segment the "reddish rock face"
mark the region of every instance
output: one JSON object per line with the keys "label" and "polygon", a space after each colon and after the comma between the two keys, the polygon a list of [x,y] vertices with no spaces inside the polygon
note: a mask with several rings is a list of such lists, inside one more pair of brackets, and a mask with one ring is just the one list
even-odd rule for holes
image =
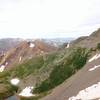
{"label": "reddish rock face", "polygon": [[26,59],[30,59],[35,56],[40,55],[46,54],[47,53],[52,52],[56,50],[58,50],[56,49],[58,48],[51,45],[47,45],[49,44],[42,42],[44,41],[38,40],[34,40],[36,41],[24,41],[22,42],[14,48],[10,50],[6,53],[4,54],[6,55],[0,56],[1,61],[1,65],[5,64],[6,62],[9,64],[6,65],[6,69],[12,66],[12,65],[17,63],[17,64],[22,62]]}

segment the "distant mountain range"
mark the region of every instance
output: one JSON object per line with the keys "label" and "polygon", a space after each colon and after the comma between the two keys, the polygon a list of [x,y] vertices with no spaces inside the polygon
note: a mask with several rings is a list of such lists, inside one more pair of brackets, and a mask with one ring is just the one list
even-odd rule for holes
{"label": "distant mountain range", "polygon": [[[7,51],[12,48],[16,47],[17,45],[23,41],[33,41],[37,39],[28,39],[14,38],[3,38],[5,39],[0,39],[0,52],[4,52]],[[58,46],[63,44],[64,43],[69,42],[75,39],[71,38],[56,38],[54,39],[39,39],[37,40],[41,40],[51,45],[53,45]]]}
{"label": "distant mountain range", "polygon": [[72,38],[55,38],[53,39],[43,39],[44,41],[50,44],[54,44],[54,43],[59,46],[60,45],[65,44],[63,43],[68,43],[76,39]]}
{"label": "distant mountain range", "polygon": [[18,38],[14,39],[16,38],[6,38],[4,39],[0,39],[0,52],[4,52],[7,51],[12,48],[16,47],[22,40]]}

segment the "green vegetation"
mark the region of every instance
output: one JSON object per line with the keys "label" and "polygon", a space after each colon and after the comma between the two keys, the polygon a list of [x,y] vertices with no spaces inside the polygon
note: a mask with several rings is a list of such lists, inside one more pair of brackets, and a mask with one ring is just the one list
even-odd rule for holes
{"label": "green vegetation", "polygon": [[15,77],[17,77],[23,80],[25,78],[30,75],[32,75],[34,76],[33,77],[35,76],[32,74],[34,74],[35,71],[38,70],[44,66],[46,67],[50,62],[51,61],[52,61],[56,58],[56,54],[53,53],[52,55],[52,53],[44,56],[38,56],[33,58],[29,60],[24,61],[22,64],[16,65],[14,65],[16,66],[9,71],[10,70],[6,71],[2,72],[4,73],[0,73],[0,85],[2,85],[3,89],[0,90],[0,98],[2,98],[6,97],[10,95],[14,95],[12,94],[14,93],[21,87],[16,87],[10,84],[10,80]]}
{"label": "green vegetation", "polygon": [[[35,74],[38,75],[45,79],[40,80],[39,83],[36,84],[36,88],[32,91],[35,93],[39,93],[39,96],[33,99],[32,97],[32,100],[35,100],[39,98],[45,94],[51,89],[52,89],[63,82],[84,66],[87,60],[88,56],[88,51],[84,48],[76,48],[78,49],[70,50],[63,50],[59,52],[52,53],[40,56],[35,57],[29,60],[24,61],[22,64],[17,65],[9,71],[6,71],[2,73],[0,73],[0,85],[3,84],[3,88],[4,86],[6,90],[4,92],[3,89],[1,94],[0,92],[0,96],[1,98],[5,96],[11,95],[17,91],[18,90],[20,90],[20,85],[19,87],[15,87],[10,84],[9,82],[13,77],[17,77],[21,79],[22,80],[27,77],[31,75],[32,75],[33,78],[36,77]],[[44,73],[46,73],[46,78],[44,78]],[[24,98],[21,100],[25,100]],[[31,98],[30,99],[27,100],[31,100]]]}
{"label": "green vegetation", "polygon": [[97,49],[100,50],[100,43],[97,44]]}
{"label": "green vegetation", "polygon": [[35,88],[34,92],[37,93],[41,93],[49,90],[55,87],[63,82],[72,75],[78,70],[84,66],[87,60],[88,56],[88,51],[87,53],[86,49],[82,48],[77,48],[79,49],[76,49],[66,58],[59,64],[54,66],[54,68],[49,77],[50,78],[48,78],[41,83],[40,85]]}
{"label": "green vegetation", "polygon": [[32,73],[34,73],[34,71],[42,67],[44,63],[43,56],[39,56],[39,57],[34,58],[30,60],[26,61],[23,63],[14,67],[16,68],[12,70],[12,75],[15,77],[24,78]]}
{"label": "green vegetation", "polygon": [[4,100],[2,99],[4,98],[14,94],[15,91],[16,93],[18,89],[19,88],[10,84],[10,78],[12,74],[10,73],[12,72],[6,71],[2,73],[0,73],[0,100]]}

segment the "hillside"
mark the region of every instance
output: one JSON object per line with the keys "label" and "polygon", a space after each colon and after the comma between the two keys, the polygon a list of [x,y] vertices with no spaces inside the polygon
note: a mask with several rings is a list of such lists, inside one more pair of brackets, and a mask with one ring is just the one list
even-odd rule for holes
{"label": "hillside", "polygon": [[[54,89],[51,94],[41,100],[95,100],[93,99],[98,100],[100,97],[100,90],[99,86],[100,78],[100,58],[98,58],[98,59],[91,62],[87,62],[87,63],[83,68],[70,78],[67,80],[62,84]],[[100,52],[97,53],[100,54]]]}
{"label": "hillside", "polygon": [[[13,94],[16,89],[17,89],[18,94],[22,90],[27,86],[31,86],[35,87],[33,91],[33,93],[38,94],[40,95],[35,97],[38,98],[44,95],[46,93],[44,92],[48,93],[47,91],[50,90],[60,84],[67,78],[71,76],[71,75],[75,73],[76,72],[74,71],[79,69],[85,64],[86,60],[85,60],[87,57],[87,53],[85,53],[85,49],[81,49],[81,48],[73,50],[72,50],[65,48],[66,49],[61,49],[61,50],[45,54],[46,55],[40,55],[34,56],[30,59],[27,59],[23,62],[17,65],[13,65],[15,66],[10,69],[11,70],[6,70],[2,73],[0,74],[0,78],[2,87],[0,91],[0,97],[3,98]],[[75,56],[75,52],[77,53],[78,51],[80,52],[79,55],[77,55],[78,57],[82,55],[80,54],[84,54],[80,60],[79,58],[79,62],[80,62],[82,58],[84,60],[81,65],[76,65],[76,61],[73,63],[72,61]],[[10,81],[15,78],[16,78],[20,79],[20,83],[19,83],[18,87],[11,85]],[[47,88],[43,88],[45,87],[43,84],[43,83],[49,81],[47,80],[52,80],[48,82],[53,85],[50,88],[49,85],[50,84],[45,84],[48,86]],[[74,64],[75,64],[76,68],[73,66],[71,69],[71,65]],[[69,66],[67,69],[66,65],[70,65]],[[59,80],[59,78],[60,77],[63,79]],[[72,55],[70,59],[69,58],[72,53]],[[66,71],[63,73],[61,72]],[[69,59],[70,63],[68,61]],[[63,68],[60,67],[63,66]],[[55,82],[56,79],[56,84]],[[70,67],[70,71],[69,69]],[[57,77],[58,75],[58,79]],[[56,72],[58,73],[55,73]],[[10,91],[12,92],[9,92]]]}
{"label": "hillside", "polygon": [[73,46],[80,47],[90,48],[94,48],[100,41],[100,29],[99,29],[94,32],[89,36],[84,36],[77,39],[72,42],[71,44],[72,48]]}
{"label": "hillside", "polygon": [[93,32],[90,36],[86,37],[82,37],[72,42],[72,44],[74,48],[79,47],[84,47],[90,49],[90,54],[88,55],[90,55],[87,61],[87,62],[83,68],[74,75],[65,81],[65,82],[54,89],[52,91],[50,94],[42,99],[40,100],[95,100],[93,99],[97,100],[100,99],[100,84],[99,86],[100,82],[100,45],[99,47],[100,39],[100,29],[96,30],[98,31]]}
{"label": "hillside", "polygon": [[[98,86],[97,85],[100,80],[99,75],[99,71],[100,51],[99,30],[87,37],[77,39],[70,43],[66,43],[67,45],[61,49],[59,49],[49,44],[45,43],[40,40],[31,41],[24,41],[19,45],[15,48],[10,51],[8,51],[7,57],[4,57],[4,60],[1,60],[2,66],[5,60],[10,62],[11,64],[10,66],[8,62],[8,67],[12,67],[8,70],[4,70],[4,71],[0,73],[0,88],[0,98],[1,100],[13,95],[13,97],[16,97],[21,99],[22,100],[37,100],[41,98],[43,99],[41,100],[77,100],[77,98],[81,99],[82,98],[79,94],[79,96],[76,96],[80,93],[78,92],[94,84],[96,84],[96,88]],[[92,45],[88,46],[88,40],[91,41]],[[96,98],[94,97],[91,98],[96,99],[100,98],[100,94],[99,97]],[[6,100],[10,100],[12,98],[10,98]],[[87,42],[87,44],[83,43]],[[17,62],[21,61],[20,62],[20,63]],[[89,90],[86,91],[89,92]]]}
{"label": "hillside", "polygon": [[26,60],[31,59],[32,59],[32,57],[40,55],[43,55],[47,53],[52,52],[57,50],[57,47],[55,47],[44,42],[40,40],[37,40],[33,41],[23,41],[19,43],[16,47],[9,50],[2,56],[1,57],[0,65],[3,66],[5,66],[5,69],[9,69],[14,66],[14,65],[19,64]]}
{"label": "hillside", "polygon": [[12,48],[16,47],[22,40],[23,39],[15,38],[16,39],[10,38],[6,38],[4,39],[0,39],[0,53],[5,52],[11,49]]}
{"label": "hillside", "polygon": [[[18,85],[17,89],[17,93],[20,93],[24,88],[28,86],[32,86],[34,87],[33,94],[40,95],[35,97],[36,98],[38,98],[42,96],[46,93],[48,93],[47,91],[51,90],[52,89],[63,82],[72,75],[78,70],[86,63],[87,55],[88,52],[85,51],[85,49],[82,49],[81,48],[77,49],[68,51],[66,49],[66,52],[62,51],[56,52],[49,54],[48,54],[44,56],[38,56],[26,61],[21,64],[17,65],[12,69],[9,71],[5,71],[4,73],[0,74],[0,78],[1,82],[4,86],[1,87],[3,88],[5,86],[9,88],[6,88],[6,92],[2,91],[0,95],[1,98],[3,98],[7,96],[8,95],[10,95],[9,92],[10,91],[12,92],[10,92],[12,95],[15,90],[16,92],[16,88],[11,85],[10,80],[16,78],[20,79],[20,83]],[[80,58],[73,62],[74,57],[77,57]],[[77,52],[77,56],[75,55]],[[32,100],[35,98],[33,96],[33,98]],[[9,90],[8,89],[10,88],[10,90]],[[69,52],[69,54],[67,53]],[[83,57],[82,55],[83,53]],[[50,85],[51,83],[51,87]],[[79,52],[81,53],[78,53]],[[78,63],[77,61],[78,60]],[[73,66],[74,65],[76,66]],[[66,67],[67,66],[69,67]]]}

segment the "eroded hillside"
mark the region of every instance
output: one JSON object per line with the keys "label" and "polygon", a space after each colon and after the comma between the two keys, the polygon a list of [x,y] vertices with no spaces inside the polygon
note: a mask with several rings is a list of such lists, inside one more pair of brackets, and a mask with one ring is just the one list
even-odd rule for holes
{"label": "eroded hillside", "polygon": [[[14,95],[23,100],[37,100],[41,98],[43,99],[41,100],[65,100],[69,99],[70,100],[75,100],[71,97],[77,98],[78,92],[94,84],[97,84],[97,81],[100,81],[99,74],[99,65],[100,51],[99,30],[87,37],[81,38],[76,40],[71,43],[65,43],[68,45],[64,46],[63,47],[62,45],[63,49],[59,48],[59,49],[55,47],[41,42],[37,40],[38,41],[32,42],[23,42],[17,47],[11,50],[8,54],[1,62],[2,66],[4,64],[5,60],[11,62],[12,65],[7,65],[12,68],[8,69],[10,70],[5,70],[1,73],[0,74],[0,88],[0,98],[3,99],[8,97],[9,96]],[[88,45],[88,41],[92,43],[94,43],[89,46]],[[21,63],[16,63],[19,62]]]}

